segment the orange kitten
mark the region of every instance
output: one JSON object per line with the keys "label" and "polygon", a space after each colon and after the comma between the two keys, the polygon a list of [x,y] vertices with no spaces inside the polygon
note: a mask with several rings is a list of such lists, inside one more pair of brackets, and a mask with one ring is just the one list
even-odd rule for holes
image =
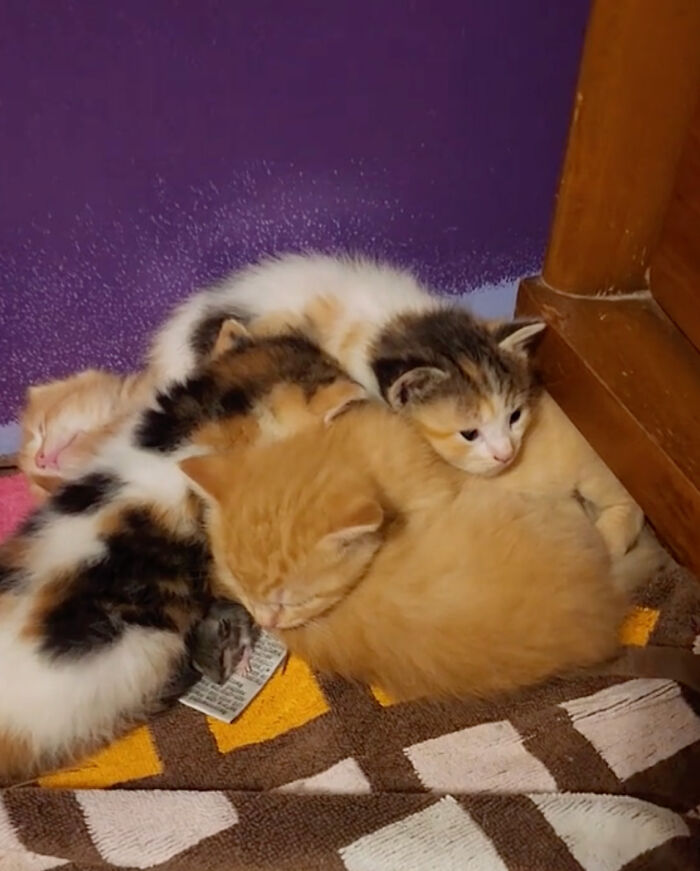
{"label": "orange kitten", "polygon": [[233,454],[185,459],[180,465],[211,504],[208,521],[221,595],[239,599],[262,625],[275,630],[291,650],[319,669],[380,686],[398,699],[492,693],[534,683],[560,671],[601,662],[614,653],[625,602],[623,586],[642,577],[649,566],[639,548],[612,564],[601,536],[574,499],[519,495],[478,477],[467,476],[439,460],[413,426],[381,406],[366,404],[348,410],[328,428],[316,427],[280,443]]}
{"label": "orange kitten", "polygon": [[148,381],[142,374],[122,376],[99,370],[87,370],[63,379],[29,387],[27,397],[27,403],[21,415],[22,438],[18,458],[18,466],[29,478],[31,491],[41,502],[65,479],[84,467],[104,441],[128,415],[145,404],[151,391]]}

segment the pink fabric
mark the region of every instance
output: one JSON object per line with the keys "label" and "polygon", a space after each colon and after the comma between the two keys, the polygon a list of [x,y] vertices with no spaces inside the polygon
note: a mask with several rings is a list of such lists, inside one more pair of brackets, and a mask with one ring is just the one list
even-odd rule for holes
{"label": "pink fabric", "polygon": [[22,473],[0,477],[0,542],[8,537],[31,511],[34,506],[34,500],[29,491],[27,480]]}

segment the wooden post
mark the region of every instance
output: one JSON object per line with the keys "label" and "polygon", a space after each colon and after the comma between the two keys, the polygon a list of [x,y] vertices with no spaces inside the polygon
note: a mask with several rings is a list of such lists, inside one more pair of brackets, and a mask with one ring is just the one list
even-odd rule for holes
{"label": "wooden post", "polygon": [[[652,292],[695,341],[694,316],[675,289],[683,284],[686,300],[695,298],[700,242],[699,197],[689,193],[685,178],[699,179],[695,165],[675,176],[684,146],[693,148],[689,130],[700,92],[700,0],[595,0],[586,37],[567,148],[542,276],[521,282],[517,307],[518,313],[543,318],[549,326],[537,354],[537,364],[547,389],[638,502],[677,558],[700,574],[700,354],[661,309],[647,289],[648,268],[652,265]],[[672,194],[684,207],[668,209]]]}
{"label": "wooden post", "polygon": [[624,293],[647,287],[645,274],[673,188],[676,169],[698,97],[700,82],[700,0],[594,0],[579,75],[565,160],[559,186],[553,225],[543,271],[544,282],[555,289],[578,294]]}

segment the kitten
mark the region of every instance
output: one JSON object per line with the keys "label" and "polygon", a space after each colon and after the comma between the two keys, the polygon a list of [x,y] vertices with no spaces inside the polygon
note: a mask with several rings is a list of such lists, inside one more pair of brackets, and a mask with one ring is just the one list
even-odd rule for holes
{"label": "kitten", "polygon": [[574,494],[580,497],[604,540],[613,559],[623,556],[637,541],[644,523],[644,516],[641,509],[549,394],[544,391],[533,405],[530,428],[520,453],[512,465],[492,481],[493,485],[508,490],[553,498],[566,498]]}
{"label": "kitten", "polygon": [[21,532],[0,547],[0,680],[4,689],[0,715],[0,784],[22,781],[86,753],[155,710],[187,662],[187,637],[206,607],[211,559],[194,503],[176,509],[159,498],[138,494],[135,482],[106,465],[61,486]]}
{"label": "kitten", "polygon": [[354,380],[395,409],[412,418],[438,453],[458,468],[482,475],[497,474],[516,457],[527,425],[535,388],[526,357],[529,344],[544,327],[542,322],[500,324],[490,332],[465,310],[429,294],[410,273],[367,260],[311,255],[288,255],[243,270],[212,289],[197,293],[179,307],[156,335],[150,354],[150,370],[158,383],[186,378],[212,347],[223,319],[231,316],[243,321],[254,334],[275,334],[291,328],[301,330],[337,360]]}
{"label": "kitten", "polygon": [[414,427],[375,403],[349,409],[328,428],[309,429],[276,445],[259,445],[242,456],[238,454],[187,458],[180,466],[209,501],[208,526],[216,568],[216,593],[239,599],[261,625],[271,629],[312,667],[381,687],[397,699],[491,694],[537,682],[554,674],[603,661],[615,652],[627,587],[642,580],[651,569],[657,553],[640,546],[611,563],[604,542],[575,499],[519,494],[474,476],[465,476],[438,459]]}
{"label": "kitten", "polygon": [[102,444],[130,414],[146,405],[151,392],[147,377],[143,375],[122,376],[99,370],[87,370],[63,379],[33,386],[28,389],[27,400],[20,419],[22,434],[17,466],[28,476],[31,492],[40,503],[67,478],[86,466]]}
{"label": "kitten", "polygon": [[[188,640],[211,595],[211,556],[201,521],[201,505],[176,463],[208,448],[211,423],[216,420],[223,444],[243,445],[269,441],[333,417],[363,394],[332,362],[301,337],[255,340],[240,336],[231,348],[174,389],[157,395],[150,406],[107,439],[82,475],[60,486],[15,536],[0,547],[0,684],[4,689],[0,710],[0,782],[21,780],[66,762],[110,739],[127,724],[140,720],[178,690],[178,679],[187,659]],[[246,636],[255,637],[252,625]]]}

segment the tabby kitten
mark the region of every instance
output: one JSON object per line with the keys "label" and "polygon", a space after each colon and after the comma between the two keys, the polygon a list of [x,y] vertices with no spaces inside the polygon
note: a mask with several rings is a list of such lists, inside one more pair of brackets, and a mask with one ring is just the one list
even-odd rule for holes
{"label": "tabby kitten", "polygon": [[309,429],[278,444],[256,446],[244,455],[192,457],[180,465],[209,502],[208,525],[216,567],[216,593],[240,600],[260,624],[271,629],[312,667],[381,687],[397,699],[490,694],[535,683],[553,674],[603,661],[615,652],[627,587],[643,580],[656,564],[657,552],[646,540],[612,563],[603,540],[574,497],[525,495],[459,472],[440,461],[412,426],[375,403],[349,409],[328,428]]}
{"label": "tabby kitten", "polygon": [[534,390],[527,358],[528,345],[545,326],[539,322],[501,324],[491,332],[465,310],[429,294],[410,273],[368,260],[312,255],[287,255],[246,269],[224,281],[220,286],[197,293],[179,307],[156,335],[150,355],[150,370],[157,382],[186,378],[212,347],[223,318],[234,317],[244,322],[254,334],[278,333],[291,328],[301,330],[341,364],[353,379],[394,408],[412,418],[435,450],[451,464],[475,474],[492,475],[507,467],[517,454],[528,423]]}
{"label": "tabby kitten", "polygon": [[66,762],[110,739],[128,723],[139,720],[177,689],[176,682],[187,659],[187,639],[210,599],[212,562],[200,515],[201,505],[176,463],[211,446],[211,421],[217,421],[217,445],[242,445],[274,439],[335,415],[362,393],[334,364],[300,336],[252,341],[245,337],[187,381],[157,396],[152,405],[107,440],[85,473],[61,486],[15,536],[0,547],[0,684],[4,688],[0,715],[0,782],[20,780]]}

